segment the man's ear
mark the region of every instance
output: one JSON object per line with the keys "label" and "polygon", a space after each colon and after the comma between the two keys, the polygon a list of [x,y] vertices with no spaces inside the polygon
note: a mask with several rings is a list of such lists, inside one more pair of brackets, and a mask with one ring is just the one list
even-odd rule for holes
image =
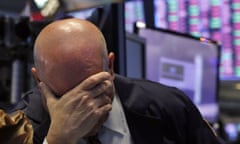
{"label": "man's ear", "polygon": [[115,56],[113,52],[110,52],[108,56],[109,62],[109,63],[108,67],[110,72],[113,77],[114,75],[114,64]]}
{"label": "man's ear", "polygon": [[36,82],[38,85],[40,82],[40,81],[37,70],[34,66],[33,68],[32,66],[31,71]]}
{"label": "man's ear", "polygon": [[[31,70],[33,76],[38,86],[39,89],[39,85],[41,81],[39,78],[39,76],[36,68],[34,67],[32,67]],[[47,108],[46,100],[45,96],[42,96],[43,106],[44,107],[47,112],[48,110],[48,106]]]}

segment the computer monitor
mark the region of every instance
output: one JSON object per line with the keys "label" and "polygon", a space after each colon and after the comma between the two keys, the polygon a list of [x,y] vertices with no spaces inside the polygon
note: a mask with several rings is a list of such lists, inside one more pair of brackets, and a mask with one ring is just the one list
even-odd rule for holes
{"label": "computer monitor", "polygon": [[213,122],[217,120],[218,116],[218,102],[217,102],[219,74],[219,57],[220,45],[214,41],[201,37],[195,37],[185,34],[163,29],[150,27],[145,25],[141,25],[144,27],[138,27],[137,30],[139,36],[145,38],[146,42],[146,79],[157,82],[176,87],[182,90],[193,102],[199,109],[202,115],[209,121]]}
{"label": "computer monitor", "polygon": [[126,32],[126,75],[127,77],[136,78],[145,78],[145,39],[140,37],[137,35],[132,33]]}

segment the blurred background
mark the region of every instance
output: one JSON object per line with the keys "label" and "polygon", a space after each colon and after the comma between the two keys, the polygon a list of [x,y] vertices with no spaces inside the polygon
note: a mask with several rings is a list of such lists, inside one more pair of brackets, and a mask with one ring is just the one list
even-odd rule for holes
{"label": "blurred background", "polygon": [[0,107],[8,111],[14,106],[29,89],[35,86],[34,80],[31,74],[30,70],[33,65],[32,54],[33,44],[36,37],[40,30],[47,24],[55,20],[73,17],[86,19],[98,26],[103,33],[106,39],[109,51],[115,52],[116,56],[116,60],[115,69],[116,73],[130,77],[146,79],[178,87],[184,91],[197,106],[205,119],[207,119],[222,138],[230,144],[240,144],[240,0],[14,0],[13,0],[0,0]]}

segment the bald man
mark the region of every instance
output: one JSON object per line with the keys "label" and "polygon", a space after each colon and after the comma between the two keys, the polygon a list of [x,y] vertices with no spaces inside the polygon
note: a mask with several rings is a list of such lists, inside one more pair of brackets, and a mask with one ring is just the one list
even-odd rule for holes
{"label": "bald man", "polygon": [[97,135],[102,144],[221,144],[220,140],[203,119],[194,104],[178,89],[149,81],[144,80],[130,79],[114,74],[113,68],[114,60],[114,53],[107,54],[107,50],[104,38],[102,34],[94,25],[87,21],[76,19],[66,19],[53,22],[48,25],[41,31],[36,40],[34,50],[34,55],[35,67],[32,68],[32,72],[38,84],[38,88],[33,89],[27,93],[19,104],[17,108],[24,110],[27,115],[31,120],[34,128],[34,142],[37,144],[45,143],[52,144],[83,144],[87,143],[89,139]]}

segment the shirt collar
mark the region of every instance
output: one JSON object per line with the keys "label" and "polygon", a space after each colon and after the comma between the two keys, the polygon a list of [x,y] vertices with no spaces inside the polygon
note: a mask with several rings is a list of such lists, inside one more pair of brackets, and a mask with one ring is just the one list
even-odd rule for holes
{"label": "shirt collar", "polygon": [[124,135],[126,132],[127,122],[126,124],[125,116],[123,111],[123,107],[122,106],[119,98],[117,94],[115,94],[115,96],[113,100],[112,106],[112,110],[109,113],[109,114],[108,118],[103,125],[105,127],[111,130],[121,134]]}

